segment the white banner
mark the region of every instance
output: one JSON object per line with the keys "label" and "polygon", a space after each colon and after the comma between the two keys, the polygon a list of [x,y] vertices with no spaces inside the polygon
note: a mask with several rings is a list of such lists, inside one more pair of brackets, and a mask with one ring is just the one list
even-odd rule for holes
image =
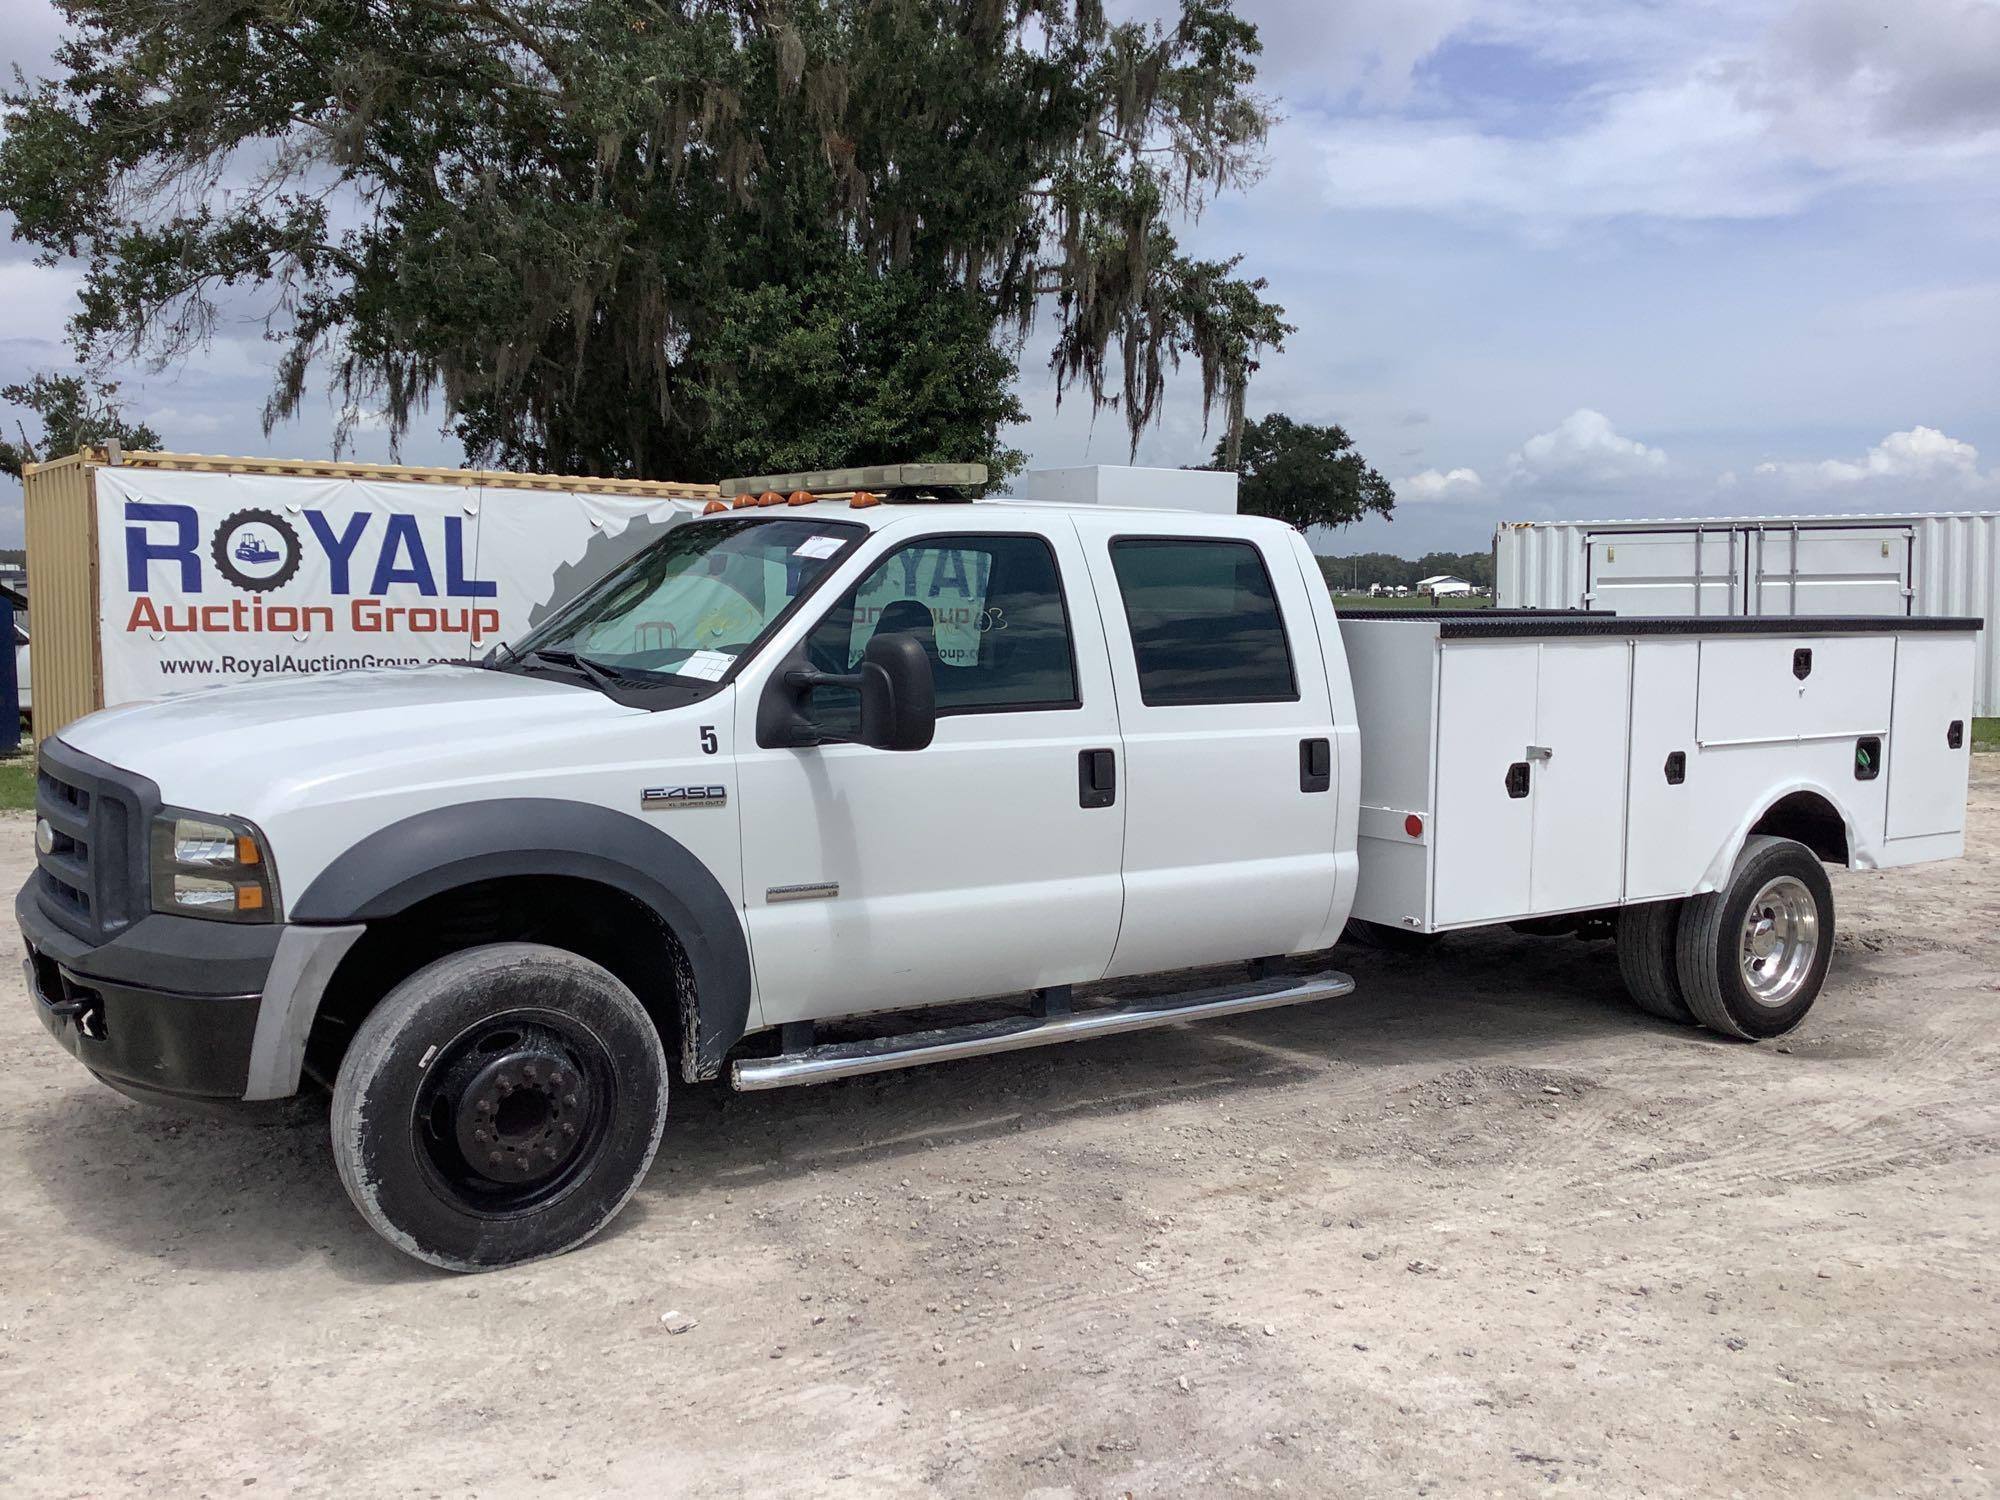
{"label": "white banner", "polygon": [[699,502],[478,486],[105,468],[97,470],[100,629],[106,706],[224,683],[275,676],[472,658],[521,635],[589,583],[701,507]]}

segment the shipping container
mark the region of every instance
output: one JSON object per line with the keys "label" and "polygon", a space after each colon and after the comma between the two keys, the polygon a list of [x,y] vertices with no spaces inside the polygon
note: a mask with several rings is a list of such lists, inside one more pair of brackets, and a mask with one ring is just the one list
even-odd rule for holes
{"label": "shipping container", "polygon": [[[1496,605],[1503,608],[1585,608],[1622,614],[1750,617],[1779,614],[1991,617],[2000,581],[2000,511],[1864,515],[1687,518],[1501,523],[1494,538]],[[1979,633],[1974,710],[1980,716],[2000,715],[2000,643],[1991,629]]]}
{"label": "shipping container", "polygon": [[[714,485],[380,464],[89,450],[25,468],[23,494],[30,601],[34,732],[39,739],[106,705],[105,610],[119,593],[119,576],[105,588],[102,569],[123,567],[117,533],[100,538],[100,478],[117,474],[116,488],[128,488],[150,475],[185,492],[191,485],[171,476],[209,476],[237,500],[273,509],[241,511],[235,521],[262,519],[299,542],[299,527],[285,524],[278,494],[327,493],[325,486],[342,482],[369,487],[372,495],[427,494],[450,503],[447,492],[540,493],[569,503],[564,512],[589,504],[598,511],[583,523],[594,527],[626,525],[619,501],[640,502],[633,510],[669,502],[690,507],[717,497]],[[289,570],[277,578],[243,578],[262,610],[271,590],[292,576]],[[207,685],[202,678],[167,679],[149,695]],[[549,570],[563,560],[551,554]]]}

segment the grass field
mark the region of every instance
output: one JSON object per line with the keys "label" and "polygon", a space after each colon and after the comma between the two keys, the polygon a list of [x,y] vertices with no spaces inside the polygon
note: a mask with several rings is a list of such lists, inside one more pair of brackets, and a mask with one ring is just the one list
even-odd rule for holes
{"label": "grass field", "polygon": [[35,763],[32,745],[24,740],[20,752],[0,760],[0,809],[24,809],[33,807],[35,791]]}
{"label": "grass field", "polygon": [[1975,751],[2000,751],[2000,718],[1987,717],[1973,719],[1973,747]]}

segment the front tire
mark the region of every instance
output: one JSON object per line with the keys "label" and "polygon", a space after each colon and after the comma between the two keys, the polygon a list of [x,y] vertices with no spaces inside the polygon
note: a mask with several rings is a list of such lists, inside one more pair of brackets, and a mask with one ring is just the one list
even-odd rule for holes
{"label": "front tire", "polygon": [[1700,1023],[1724,1035],[1754,1041],[1786,1034],[1803,1020],[1823,986],[1832,958],[1835,916],[1831,884],[1817,855],[1796,841],[1761,834],[1747,839],[1724,890],[1689,898],[1682,912],[1676,966],[1683,997]]}
{"label": "front tire", "polygon": [[331,1140],[341,1181],[369,1225],[404,1252],[437,1267],[462,1272],[492,1270],[560,1254],[585,1242],[613,1219],[642,1181],[662,1136],[668,1097],[668,1068],[657,1030],[632,991],[601,966],[557,948],[510,942],[471,949],[440,959],[403,981],[368,1015],[342,1063],[332,1101]]}

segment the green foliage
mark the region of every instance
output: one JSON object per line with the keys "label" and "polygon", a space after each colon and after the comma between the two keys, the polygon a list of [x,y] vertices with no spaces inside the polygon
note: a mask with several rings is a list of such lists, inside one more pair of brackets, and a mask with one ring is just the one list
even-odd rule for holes
{"label": "green foliage", "polygon": [[116,442],[123,447],[136,450],[160,448],[161,438],[150,426],[128,420],[117,402],[117,382],[96,381],[84,376],[36,374],[28,381],[0,387],[0,403],[26,408],[39,416],[43,429],[40,441],[31,441],[24,427],[17,426],[18,442],[0,439],[0,471],[19,479],[25,465]]}
{"label": "green foliage", "polygon": [[476,459],[541,469],[681,478],[923,457],[1011,465],[997,432],[1020,415],[1011,390],[1021,344],[1038,312],[1052,316],[1058,386],[1122,411],[1135,444],[1181,362],[1197,363],[1206,402],[1236,423],[1257,357],[1290,332],[1258,283],[1180,253],[1170,226],[1256,174],[1271,115],[1252,87],[1257,35],[1223,0],[1184,0],[1173,24],[1108,24],[1098,0],[289,0],[57,0],[73,28],[58,55],[59,76],[6,95],[0,202],[45,257],[80,259],[87,275],[72,335],[85,356],[170,358],[202,345],[223,318],[261,315],[283,351],[266,427],[294,413],[315,370],[338,392],[348,421],[379,410],[395,440],[435,395]]}
{"label": "green foliage", "polygon": [[1388,480],[1367,464],[1342,427],[1299,423],[1278,412],[1243,426],[1238,460],[1230,461],[1228,439],[1217,446],[1212,466],[1240,470],[1239,511],[1276,518],[1299,528],[1346,525],[1369,514],[1391,515],[1396,498]]}

